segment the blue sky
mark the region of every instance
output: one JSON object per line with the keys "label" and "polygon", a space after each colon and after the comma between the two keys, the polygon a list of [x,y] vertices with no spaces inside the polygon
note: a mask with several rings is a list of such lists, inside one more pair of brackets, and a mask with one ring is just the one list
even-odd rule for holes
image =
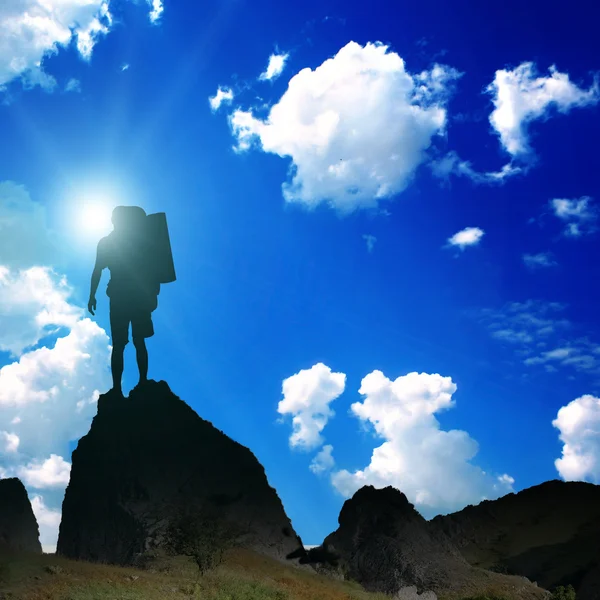
{"label": "blue sky", "polygon": [[[99,287],[97,317],[84,314],[97,241],[111,230],[105,216],[119,203],[167,213],[178,279],[162,288],[154,318],[156,335],[148,341],[151,379],[163,379],[203,417],[257,454],[304,543],[315,544],[335,528],[342,501],[364,484],[398,486],[427,518],[555,478],[600,482],[600,328],[597,319],[599,222],[596,141],[600,134],[600,42],[594,32],[599,10],[588,1],[566,11],[559,3],[388,2],[356,3],[194,2],[110,0],[16,0],[0,14],[0,476],[21,476],[32,498],[46,549],[54,545],[72,449],[91,424],[97,395],[110,388],[107,272]],[[125,390],[136,384],[134,353],[127,347]]]}

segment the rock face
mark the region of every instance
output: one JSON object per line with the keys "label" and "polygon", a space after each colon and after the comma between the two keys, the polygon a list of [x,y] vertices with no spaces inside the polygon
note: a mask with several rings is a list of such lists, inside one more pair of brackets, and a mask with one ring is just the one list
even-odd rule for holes
{"label": "rock face", "polygon": [[203,535],[215,535],[215,522],[228,529],[231,544],[249,548],[281,560],[302,546],[275,490],[269,485],[263,468],[250,450],[232,440],[198,415],[184,402],[173,394],[166,383],[149,381],[142,389],[134,389],[127,399],[109,393],[98,398],[98,413],[93,420],[89,433],[80,440],[72,455],[71,478],[65,494],[56,553],[67,557],[120,564],[132,564],[143,555],[164,549],[178,535],[185,535],[188,541],[195,517],[202,515]]}
{"label": "rock face", "polygon": [[319,558],[327,555],[338,557],[336,568],[347,578],[360,582],[367,590],[398,596],[432,593],[471,595],[502,591],[509,592],[511,598],[531,599],[544,597],[544,592],[523,578],[501,575],[472,567],[439,529],[432,527],[414,508],[400,491],[391,487],[380,489],[365,485],[353,497],[345,502],[339,516],[339,528],[327,537],[320,548],[312,550],[302,561],[336,564],[335,560]]}
{"label": "rock face", "polygon": [[600,600],[600,486],[581,482],[566,482],[553,480],[492,501],[485,501],[476,506],[469,506],[459,512],[434,518],[430,523],[446,534],[470,564],[499,571],[523,575],[547,589],[571,583],[577,591],[577,600]]}
{"label": "rock face", "polygon": [[0,552],[21,552],[42,553],[39,537],[39,530],[26,489],[18,478],[0,479]]}

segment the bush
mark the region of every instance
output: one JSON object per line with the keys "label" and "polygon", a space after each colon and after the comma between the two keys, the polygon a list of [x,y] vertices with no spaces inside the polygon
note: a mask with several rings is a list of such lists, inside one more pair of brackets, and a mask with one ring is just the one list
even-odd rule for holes
{"label": "bush", "polygon": [[220,515],[214,515],[213,511],[181,509],[171,521],[167,531],[167,539],[166,550],[173,555],[183,555],[191,557],[197,565],[201,575],[214,568],[222,562],[224,551],[231,547],[238,533],[234,527],[225,523]]}
{"label": "bush", "polygon": [[552,595],[552,600],[576,600],[576,594],[575,590],[572,585],[569,584],[568,586],[559,586],[553,590]]}

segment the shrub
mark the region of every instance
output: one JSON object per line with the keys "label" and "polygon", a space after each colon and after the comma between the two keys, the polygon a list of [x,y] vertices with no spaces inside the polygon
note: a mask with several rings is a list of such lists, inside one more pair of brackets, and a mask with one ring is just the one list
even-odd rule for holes
{"label": "shrub", "polygon": [[220,515],[215,515],[213,511],[206,510],[180,509],[171,521],[167,531],[167,539],[166,550],[173,555],[183,555],[191,557],[197,566],[201,575],[214,568],[222,562],[224,552],[233,545],[235,539],[239,533],[236,528],[225,523]]}
{"label": "shrub", "polygon": [[566,587],[561,585],[554,589],[552,593],[552,600],[576,600],[576,594],[575,590],[572,585],[568,584]]}

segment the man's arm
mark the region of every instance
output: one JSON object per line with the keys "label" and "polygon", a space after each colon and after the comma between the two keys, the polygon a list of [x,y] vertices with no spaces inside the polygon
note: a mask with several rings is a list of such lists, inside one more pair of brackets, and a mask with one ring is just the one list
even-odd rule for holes
{"label": "man's arm", "polygon": [[95,266],[91,278],[90,295],[88,305],[89,312],[93,315],[95,314],[96,304],[96,293],[101,277],[102,271],[106,266],[104,257],[103,240],[101,240],[98,245]]}

